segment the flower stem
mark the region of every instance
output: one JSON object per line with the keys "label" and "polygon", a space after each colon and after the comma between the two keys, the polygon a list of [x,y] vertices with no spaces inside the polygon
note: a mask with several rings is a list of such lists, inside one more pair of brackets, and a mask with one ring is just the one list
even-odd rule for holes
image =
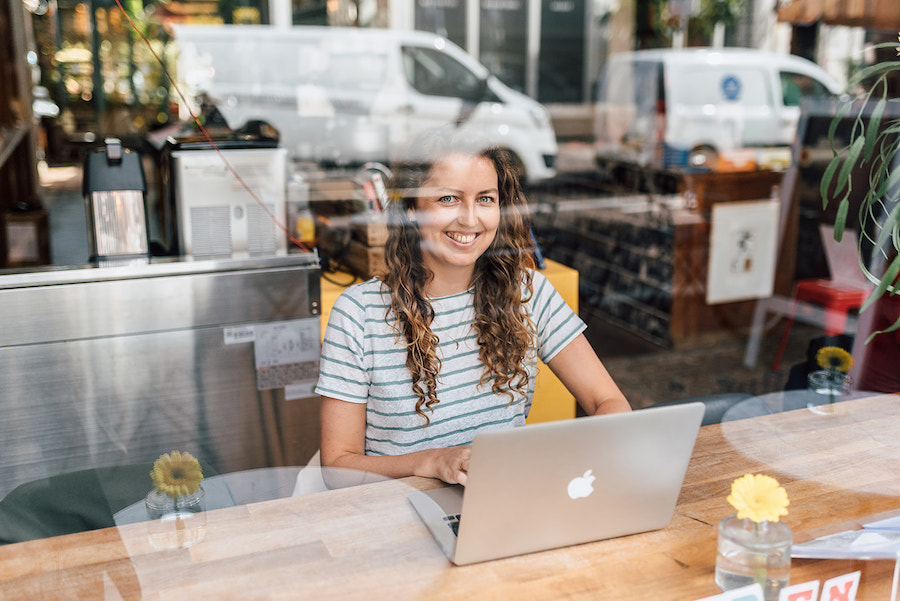
{"label": "flower stem", "polygon": [[[754,582],[759,583],[765,595],[767,576],[767,556],[755,549],[753,554],[754,560]],[[755,537],[758,543],[760,537],[760,522],[754,522],[755,530]]]}

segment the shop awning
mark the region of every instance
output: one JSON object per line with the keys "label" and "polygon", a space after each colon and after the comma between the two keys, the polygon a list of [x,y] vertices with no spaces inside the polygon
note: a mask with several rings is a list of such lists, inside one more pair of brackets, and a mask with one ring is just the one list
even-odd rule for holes
{"label": "shop awning", "polygon": [[807,25],[819,22],[829,25],[836,25],[862,27],[874,30],[883,30],[900,31],[900,0],[793,0],[778,9],[777,17],[779,21],[795,24]]}

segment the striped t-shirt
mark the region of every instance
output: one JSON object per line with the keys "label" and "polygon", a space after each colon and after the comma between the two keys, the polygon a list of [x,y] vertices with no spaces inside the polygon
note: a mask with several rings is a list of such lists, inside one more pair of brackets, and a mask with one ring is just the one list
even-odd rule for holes
{"label": "striped t-shirt", "polygon": [[379,279],[374,279],[349,287],[339,296],[331,311],[321,355],[320,375],[315,392],[320,395],[367,405],[366,455],[394,455],[430,448],[448,447],[470,443],[476,432],[524,425],[532,402],[538,357],[546,363],[587,327],[570,308],[548,280],[538,272],[534,272],[534,297],[525,305],[536,328],[537,344],[525,367],[530,376],[527,396],[517,395],[511,404],[509,395],[492,393],[490,380],[479,386],[484,369],[478,355],[477,335],[472,324],[474,319],[473,291],[429,300],[436,314],[431,329],[439,339],[438,355],[442,360],[437,385],[438,402],[431,411],[423,408],[430,419],[429,423],[415,411],[416,398],[406,360],[406,346],[386,319],[390,297]]}

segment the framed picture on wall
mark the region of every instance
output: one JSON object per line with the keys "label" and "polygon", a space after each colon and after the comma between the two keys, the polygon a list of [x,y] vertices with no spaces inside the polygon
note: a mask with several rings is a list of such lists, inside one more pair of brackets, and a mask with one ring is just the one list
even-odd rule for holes
{"label": "framed picture on wall", "polygon": [[768,297],[773,293],[777,248],[779,213],[779,201],[770,199],[766,200],[719,203],[713,204],[712,211],[706,297],[707,304],[716,304]]}

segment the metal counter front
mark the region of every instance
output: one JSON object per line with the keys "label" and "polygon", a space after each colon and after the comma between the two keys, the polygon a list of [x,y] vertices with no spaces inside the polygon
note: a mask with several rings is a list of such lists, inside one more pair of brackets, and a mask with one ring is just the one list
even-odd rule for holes
{"label": "metal counter front", "polygon": [[256,258],[154,262],[124,266],[53,268],[0,274],[0,498],[24,482],[83,469],[149,461],[170,450],[188,451],[221,472],[282,465],[302,465],[318,448],[318,403],[311,393],[319,362],[320,269],[316,254],[294,254]]}

